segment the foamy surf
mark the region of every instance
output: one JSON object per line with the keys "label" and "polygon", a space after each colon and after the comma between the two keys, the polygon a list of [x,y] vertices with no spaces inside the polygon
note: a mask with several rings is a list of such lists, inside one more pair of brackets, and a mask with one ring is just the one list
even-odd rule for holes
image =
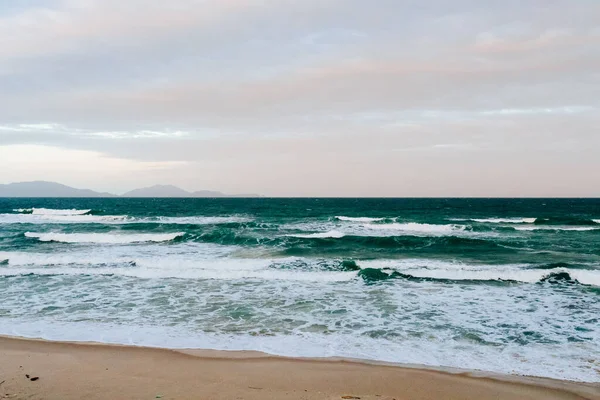
{"label": "foamy surf", "polygon": [[466,225],[461,225],[449,224],[443,225],[411,222],[409,223],[376,224],[365,226],[366,229],[384,231],[395,231],[415,234],[434,235],[443,235],[466,231]]}
{"label": "foamy surf", "polygon": [[480,223],[493,223],[498,224],[502,223],[513,224],[531,224],[535,223],[537,218],[474,218],[468,220]]}
{"label": "foamy surf", "polygon": [[[427,340],[416,338],[407,338],[401,342],[349,333],[335,332],[325,336],[314,332],[292,332],[286,335],[260,335],[253,331],[249,334],[229,335],[216,332],[200,332],[192,326],[172,327],[159,324],[150,326],[135,324],[102,323],[89,321],[75,322],[58,322],[50,318],[45,318],[34,323],[27,321],[16,321],[10,325],[0,326],[0,334],[4,335],[72,342],[87,342],[175,349],[210,349],[230,351],[258,351],[279,356],[316,358],[335,357],[370,360],[411,365],[420,365],[466,369],[533,376],[540,376],[584,382],[598,382],[593,363],[584,361],[580,366],[568,361],[578,356],[585,360],[585,352],[594,351],[592,346],[584,344],[575,352],[558,344],[543,344],[522,348],[515,346],[482,348],[468,341],[454,343],[437,336]],[[472,347],[473,357],[462,356],[465,347]],[[547,360],[547,354],[552,354],[555,361],[551,364]]]}
{"label": "foamy surf", "polygon": [[39,241],[46,242],[78,243],[113,244],[141,243],[146,242],[165,242],[170,241],[185,234],[184,232],[160,234],[119,234],[97,233],[47,233],[25,232],[25,237],[38,239]]}
{"label": "foamy surf", "polygon": [[80,215],[84,215],[89,213],[93,210],[89,209],[84,210],[70,209],[58,209],[36,208],[32,208],[26,209],[23,208],[19,209],[12,210],[19,213],[23,213],[35,215],[50,215],[59,216]]}
{"label": "foamy surf", "polygon": [[154,223],[152,222],[167,224],[178,224],[201,225],[223,224],[234,223],[241,223],[252,222],[254,218],[242,216],[190,216],[186,217],[167,217],[145,218],[139,218],[132,221],[132,222],[147,223]]}
{"label": "foamy surf", "polygon": [[234,223],[242,223],[254,221],[251,217],[239,216],[202,216],[168,217],[161,216],[155,217],[135,217],[123,215],[94,215],[82,212],[92,210],[76,210],[71,213],[62,213],[70,210],[50,210],[51,212],[27,213],[6,213],[0,214],[0,223],[7,224],[60,224],[64,223],[73,224],[105,224],[109,225],[122,224],[170,224],[193,225],[212,225]]}
{"label": "foamy surf", "polygon": [[[304,230],[308,233],[289,233],[284,236],[309,239],[322,238],[342,238],[346,236],[367,237],[386,237],[405,236],[428,237],[455,236],[495,236],[493,232],[486,232],[482,233],[469,231],[465,225],[447,224],[443,225],[437,224],[415,223],[410,222],[408,223],[390,223],[384,224],[362,223],[354,223],[347,226],[334,226],[329,223],[319,224],[305,224],[285,226],[284,228],[292,230]],[[324,230],[317,232],[311,232],[320,228]]]}
{"label": "foamy surf", "polygon": [[0,214],[0,224],[73,224],[77,223],[84,224],[92,223],[99,224],[115,224],[126,223],[129,219],[125,216],[105,216],[85,214],[59,215],[61,214],[8,214]]}
{"label": "foamy surf", "polygon": [[335,219],[342,221],[350,222],[367,223],[376,222],[385,220],[385,218],[360,217],[335,216]]}
{"label": "foamy surf", "polygon": [[550,225],[546,226],[518,226],[513,228],[520,231],[588,231],[599,230],[600,227],[580,226],[557,226]]}
{"label": "foamy surf", "polygon": [[539,269],[537,265],[525,264],[491,265],[480,265],[415,259],[407,260],[391,260],[361,261],[357,264],[362,268],[373,268],[388,271],[395,271],[407,274],[413,277],[453,281],[509,281],[525,283],[537,283],[560,274],[567,274],[572,279],[586,285],[600,286],[600,265],[595,267],[599,269],[584,269],[558,268]]}
{"label": "foamy surf", "polygon": [[307,239],[316,238],[341,238],[345,236],[346,236],[346,234],[342,232],[333,230],[333,231],[322,232],[303,234],[291,234],[285,235],[289,237],[304,238],[309,238]]}
{"label": "foamy surf", "polygon": [[283,270],[268,268],[271,263],[263,261],[258,263],[233,261],[229,260],[228,262],[213,263],[209,262],[197,262],[192,265],[158,262],[146,262],[132,263],[117,267],[96,266],[92,267],[81,266],[77,267],[71,266],[59,266],[8,268],[0,268],[0,276],[27,276],[31,275],[46,276],[66,275],[71,276],[115,276],[148,279],[168,279],[203,280],[224,280],[229,281],[253,279],[263,281],[281,281],[326,282],[342,282],[356,279],[356,272],[310,271],[301,271]]}

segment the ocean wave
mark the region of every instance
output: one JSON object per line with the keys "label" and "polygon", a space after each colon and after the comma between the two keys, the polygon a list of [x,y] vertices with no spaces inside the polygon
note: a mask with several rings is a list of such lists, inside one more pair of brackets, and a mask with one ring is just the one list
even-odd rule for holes
{"label": "ocean wave", "polygon": [[560,217],[538,218],[534,221],[536,225],[546,225],[575,226],[586,226],[595,225],[598,223],[594,220],[585,218],[567,216],[565,217]]}
{"label": "ocean wave", "polygon": [[178,270],[158,270],[133,268],[129,269],[119,268],[82,268],[78,269],[49,267],[51,268],[32,268],[27,270],[15,271],[0,269],[0,276],[8,277],[17,276],[28,276],[32,275],[45,276],[77,275],[96,276],[118,276],[148,279],[190,279],[213,280],[244,280],[248,279],[271,280],[302,281],[307,282],[341,282],[356,279],[356,272],[310,272],[267,270],[205,270],[201,269],[184,271]]}
{"label": "ocean wave", "polygon": [[468,220],[481,223],[502,223],[519,224],[524,223],[531,224],[536,222],[536,218],[473,218]]}
{"label": "ocean wave", "polygon": [[600,227],[586,226],[557,226],[550,225],[546,226],[518,226],[513,228],[520,231],[545,231],[543,230],[550,231],[548,230],[557,231],[587,231],[600,230]]}
{"label": "ocean wave", "polygon": [[308,234],[291,234],[285,235],[289,237],[302,238],[312,239],[335,238],[341,238],[345,236],[346,236],[346,234],[342,232],[334,230],[326,232],[320,232]]}
{"label": "ocean wave", "polygon": [[59,265],[107,266],[113,265],[126,267],[136,264],[145,265],[151,261],[169,268],[175,265],[193,265],[197,263],[215,262],[215,265],[240,249],[235,246],[226,246],[208,243],[196,243],[190,242],[172,243],[168,246],[157,245],[154,241],[134,246],[130,246],[126,243],[107,246],[62,247],[60,251],[55,250],[50,252],[42,251],[0,251],[0,260],[5,260],[7,265],[14,266],[55,266]]}
{"label": "ocean wave", "polygon": [[394,231],[398,232],[430,235],[443,235],[456,233],[465,231],[467,227],[464,225],[448,224],[444,225],[408,222],[410,223],[400,223],[382,224],[380,225],[376,224],[364,226],[367,230],[386,231]]}
{"label": "ocean wave", "polygon": [[91,265],[81,264],[71,265],[37,264],[13,265],[10,259],[7,267],[0,268],[0,275],[5,277],[34,275],[41,276],[76,275],[101,276],[118,276],[148,279],[163,279],[167,278],[180,279],[225,280],[235,280],[258,279],[267,281],[278,280],[320,282],[335,282],[348,281],[356,278],[356,271],[332,271],[298,270],[271,268],[274,264],[274,260],[264,259],[234,259],[228,258],[208,260],[181,260],[176,257],[159,259],[123,260],[121,266],[114,263]]}
{"label": "ocean wave", "polygon": [[[475,236],[494,235],[493,233],[481,233],[468,231],[465,225],[448,224],[444,225],[420,223],[408,222],[410,223],[395,223],[379,224],[363,223],[334,229],[324,230],[320,232],[302,233],[291,233],[284,236],[309,239],[335,238],[340,239],[348,236],[365,237],[385,237],[410,236],[431,237],[469,235]],[[307,225],[307,226],[297,225],[299,226],[288,226],[287,228],[293,228],[301,230],[317,230],[318,226]]]}
{"label": "ocean wave", "polygon": [[600,277],[587,275],[588,281],[586,282],[572,276],[569,272],[561,270],[550,271],[549,273],[539,276],[532,281],[502,277],[491,277],[477,275],[450,277],[445,278],[417,276],[410,274],[387,270],[383,270],[372,268],[360,269],[359,276],[369,283],[377,282],[392,279],[403,279],[411,281],[421,282],[462,283],[472,282],[473,283],[496,283],[500,284],[521,283],[541,283],[545,282],[552,283],[560,283],[581,284],[595,286],[600,286]]}
{"label": "ocean wave", "polygon": [[349,234],[339,231],[328,231],[312,233],[291,233],[279,236],[257,236],[249,232],[233,231],[229,229],[219,228],[200,233],[187,234],[183,240],[196,243],[211,243],[219,245],[261,247],[272,249],[283,255],[294,256],[300,256],[334,254],[338,255],[351,254],[355,257],[363,252],[378,251],[385,249],[389,251],[408,251],[432,254],[472,254],[476,252],[514,253],[523,250],[519,247],[507,246],[507,241],[499,241],[497,237],[445,235],[437,235],[433,236],[396,233],[397,234],[369,234],[361,235]]}
{"label": "ocean wave", "polygon": [[113,224],[126,222],[128,218],[125,216],[105,216],[86,214],[74,214],[70,215],[50,214],[0,214],[0,223],[5,224],[53,224],[76,223],[92,223]]}
{"label": "ocean wave", "polygon": [[377,222],[385,220],[387,218],[382,218],[362,217],[355,217],[339,216],[335,216],[335,219],[340,220],[338,221],[355,222],[364,223]]}
{"label": "ocean wave", "polygon": [[88,259],[64,255],[30,254],[26,253],[14,254],[7,253],[0,256],[7,259],[0,269],[0,276],[47,275],[105,275],[144,278],[210,279],[231,280],[249,279],[327,282],[347,281],[358,278],[370,283],[394,279],[401,279],[417,282],[501,284],[522,283],[564,283],[600,286],[600,270],[591,266],[587,269],[571,268],[568,264],[542,267],[529,264],[481,265],[422,259],[392,260],[341,260],[330,262],[295,257],[283,259],[243,259],[226,257],[213,259],[194,259],[175,256],[153,257],[140,257],[96,258]]}
{"label": "ocean wave", "polygon": [[112,244],[125,244],[132,243],[155,242],[164,242],[173,240],[184,235],[184,232],[153,234],[121,234],[99,233],[44,233],[26,232],[24,237],[38,239],[39,241],[46,242],[79,243]]}
{"label": "ocean wave", "polygon": [[559,225],[566,226],[588,226],[598,224],[600,223],[600,219],[591,219],[572,217],[561,217],[539,218],[526,218],[520,217],[498,218],[494,217],[492,218],[451,218],[452,221],[471,221],[481,223],[508,224],[529,224],[555,226]]}
{"label": "ocean wave", "polygon": [[133,219],[131,222],[136,223],[151,223],[174,224],[204,225],[239,223],[253,222],[253,218],[242,216],[199,216],[177,217],[170,217],[160,216],[158,217],[149,217]]}
{"label": "ocean wave", "polygon": [[19,209],[16,209],[12,211],[24,214],[41,215],[65,216],[80,215],[84,215],[89,213],[93,210],[89,209],[84,210],[72,209],[57,209],[35,208],[23,208]]}
{"label": "ocean wave", "polygon": [[[368,235],[368,231],[374,231],[380,233],[386,231],[395,231],[407,234],[440,235],[447,235],[467,231],[467,225],[451,224],[436,224],[412,222],[397,222],[393,219],[364,217],[354,217],[336,216],[336,220],[358,223],[355,225],[349,226],[342,229],[346,235]],[[389,223],[376,223],[384,221]]]}
{"label": "ocean wave", "polygon": [[600,286],[600,269],[579,269],[560,267],[543,269],[529,264],[501,265],[474,265],[450,262],[417,259],[415,260],[378,260],[357,262],[361,270],[360,274],[366,281],[376,281],[397,278],[454,282],[461,281],[470,281],[483,282],[487,281],[532,283],[545,282],[567,281],[596,286]]}
{"label": "ocean wave", "polygon": [[177,217],[166,217],[162,216],[152,217],[132,217],[124,215],[69,214],[51,213],[42,213],[38,214],[30,213],[8,214],[0,214],[0,223],[7,224],[110,224],[171,224],[194,225],[211,225],[237,223],[247,223],[253,221],[251,217],[233,216],[199,216]]}
{"label": "ocean wave", "polygon": [[354,260],[344,259],[332,259],[291,257],[277,258],[268,257],[258,258],[242,258],[236,257],[238,248],[220,246],[208,244],[188,244],[183,243],[170,246],[156,246],[151,244],[133,247],[123,245],[119,246],[86,248],[69,251],[47,253],[43,252],[0,252],[0,265],[16,268],[37,267],[57,267],[82,268],[113,267],[126,268],[137,267],[150,269],[179,270],[213,270],[217,271],[230,270],[259,270],[268,269],[275,270],[336,272],[337,271],[356,271],[360,269]]}

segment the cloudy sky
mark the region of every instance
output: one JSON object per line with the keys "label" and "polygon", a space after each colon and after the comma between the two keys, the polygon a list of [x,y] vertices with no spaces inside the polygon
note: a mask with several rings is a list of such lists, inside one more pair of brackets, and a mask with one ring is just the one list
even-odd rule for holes
{"label": "cloudy sky", "polygon": [[0,0],[0,183],[34,180],[51,180],[78,187],[117,192],[154,184],[174,184],[186,189],[289,196],[600,196],[600,0],[173,0]]}

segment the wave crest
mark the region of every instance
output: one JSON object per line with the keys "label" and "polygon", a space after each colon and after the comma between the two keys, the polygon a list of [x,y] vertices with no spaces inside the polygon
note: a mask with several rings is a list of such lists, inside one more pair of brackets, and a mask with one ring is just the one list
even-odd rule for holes
{"label": "wave crest", "polygon": [[600,230],[600,227],[588,226],[558,226],[549,225],[545,226],[522,226],[514,227],[514,229],[521,231],[587,231]]}
{"label": "wave crest", "polygon": [[43,242],[81,243],[110,244],[124,244],[150,242],[165,242],[173,240],[184,235],[184,232],[153,234],[121,234],[99,233],[45,233],[27,232],[23,235],[28,238],[33,238]]}
{"label": "wave crest", "polygon": [[335,216],[335,220],[336,219],[340,221],[352,222],[367,223],[383,221],[387,218],[382,218],[362,217],[355,217],[339,216]]}
{"label": "wave crest", "polygon": [[285,236],[291,237],[302,238],[306,238],[310,239],[315,238],[341,238],[345,236],[346,236],[346,234],[342,232],[334,230],[330,231],[307,234],[289,234]]}
{"label": "wave crest", "polygon": [[459,282],[503,282],[536,283],[542,282],[555,283],[578,283],[596,286],[600,286],[600,270],[594,269],[580,269],[566,268],[567,264],[555,265],[549,265],[544,268],[527,264],[521,265],[473,265],[441,261],[421,260],[388,260],[364,261],[357,264],[362,268],[360,276],[368,282],[398,278],[421,281]]}
{"label": "wave crest", "polygon": [[72,209],[57,209],[35,208],[29,208],[23,209],[16,209],[12,211],[23,214],[42,215],[64,216],[83,215],[90,213],[93,210],[89,209],[84,210]]}
{"label": "wave crest", "polygon": [[536,222],[537,218],[520,218],[474,218],[468,220],[480,223],[502,223],[519,224],[524,223],[531,224]]}

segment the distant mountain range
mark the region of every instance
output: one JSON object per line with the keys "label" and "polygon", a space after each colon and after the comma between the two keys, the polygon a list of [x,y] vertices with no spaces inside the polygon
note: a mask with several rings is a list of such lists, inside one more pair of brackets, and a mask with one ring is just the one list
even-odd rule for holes
{"label": "distant mountain range", "polygon": [[132,190],[120,196],[114,194],[103,192],[98,192],[87,189],[79,189],[53,182],[37,181],[32,182],[25,182],[6,184],[0,184],[0,197],[111,197],[160,198],[171,197],[182,198],[186,197],[197,198],[232,197],[260,197],[259,195],[253,194],[246,194],[230,195],[215,191],[203,191],[189,192],[175,186],[169,185],[157,185],[150,187]]}
{"label": "distant mountain range", "polygon": [[154,186],[132,190],[122,195],[121,197],[191,197],[202,198],[225,197],[261,197],[256,194],[239,194],[235,195],[225,194],[221,192],[204,190],[200,191],[190,192],[184,190],[178,187],[171,185],[156,185]]}

